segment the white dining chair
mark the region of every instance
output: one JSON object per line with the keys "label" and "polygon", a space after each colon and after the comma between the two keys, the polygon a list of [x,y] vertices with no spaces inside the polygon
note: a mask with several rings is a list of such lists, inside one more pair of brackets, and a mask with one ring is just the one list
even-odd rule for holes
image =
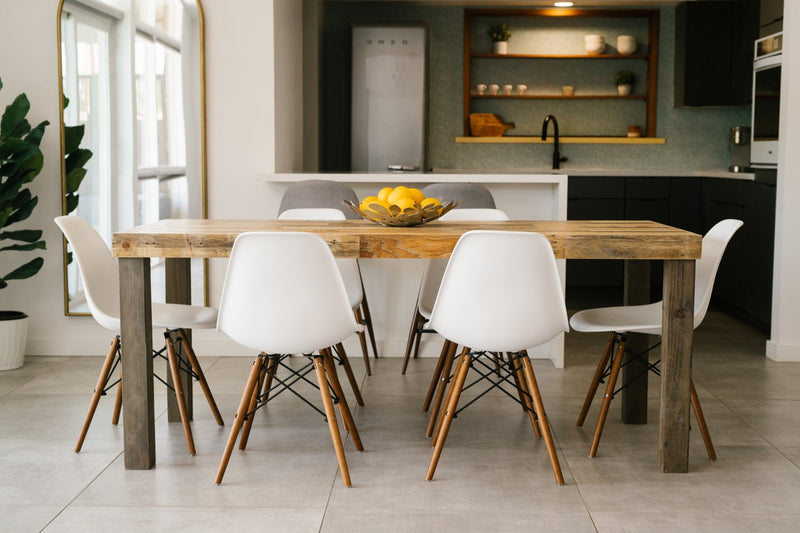
{"label": "white dining chair", "polygon": [[[346,201],[358,206],[359,201],[355,191],[345,183],[330,180],[318,179],[309,179],[290,184],[282,196],[278,212],[279,218],[286,210],[328,208],[338,210],[344,214],[344,218],[348,220],[361,220],[359,216],[343,204]],[[377,346],[369,304],[360,268],[358,270],[359,282],[361,286],[361,302],[358,307],[359,321],[365,325],[368,338],[373,351],[373,357],[378,358]],[[365,363],[367,374],[371,376],[371,368],[367,357]],[[362,351],[366,354],[366,349],[362,347]]]}
{"label": "white dining chair", "polygon": [[[180,376],[181,371],[189,373],[198,380],[216,421],[221,427],[224,423],[185,329],[212,329],[216,326],[217,312],[215,308],[180,304],[152,303],[152,327],[165,329],[165,348],[154,355],[161,355],[165,351],[180,414],[189,453],[194,456],[196,452],[191,430],[189,417]],[[103,327],[116,332],[120,331],[120,291],[117,265],[108,247],[99,234],[89,222],[77,215],[55,217],[55,221],[69,243],[79,268],[88,305],[93,318]],[[75,449],[75,453],[80,452],[101,396],[113,386],[119,384],[112,423],[117,425],[122,405],[122,375],[115,382],[110,382],[115,369],[120,363],[124,348],[117,333],[105,358]],[[181,362],[174,349],[171,333],[177,334],[189,362],[189,368]]]}
{"label": "white dining chair", "polygon": [[[610,332],[593,377],[577,422],[579,428],[584,422],[600,382],[607,377],[604,396],[588,456],[595,458],[611,401],[619,389],[615,389],[626,351],[627,333],[638,333],[661,336],[663,301],[648,304],[597,308],[579,311],[570,318],[570,325],[574,330],[582,332]],[[717,223],[703,236],[701,258],[696,261],[695,272],[694,306],[693,323],[695,329],[702,323],[709,305],[716,273],[728,243],[738,229],[744,224],[740,220],[727,219]],[[693,382],[690,382],[690,399],[709,458],[715,461],[716,455]],[[643,354],[628,354],[642,359],[648,369],[660,376],[658,362],[650,363],[646,355],[659,344],[655,344]],[[646,379],[646,371],[642,378]]]}
{"label": "white dining chair", "polygon": [[[413,351],[413,358],[417,358],[419,350],[422,334],[435,332],[426,326],[430,318],[430,314],[447,261],[446,259],[427,259],[425,265],[412,320],[401,370],[401,374],[405,374]],[[507,214],[501,210],[493,208],[463,208],[459,207],[444,214],[439,220],[448,221],[509,221]],[[492,206],[495,201],[491,200]]]}
{"label": "white dining chair", "polygon": [[[356,319],[360,324],[367,325],[361,310],[364,299],[363,285],[360,270],[357,259],[351,258],[335,258],[347,290],[348,297]],[[346,220],[343,212],[337,209],[329,208],[296,208],[283,211],[278,216],[278,220],[298,220],[335,221]],[[351,368],[343,344],[339,343],[335,348],[344,365],[348,379],[355,394],[359,406],[363,406],[364,404],[358,385]],[[358,334],[367,375],[371,375],[371,370],[366,335],[366,331],[360,330]]]}
{"label": "white dining chair", "polygon": [[[258,352],[244,389],[214,483],[221,483],[239,433],[243,432],[239,448],[244,449],[254,413],[270,400],[270,395],[289,390],[300,395],[290,387],[295,379],[305,380],[306,373],[315,372],[324,410],[320,410],[308,401],[327,420],[343,481],[346,486],[351,486],[349,473],[333,405],[336,401],[340,414],[357,450],[363,450],[360,438],[337,376],[336,368],[329,348],[363,327],[356,322],[340,272],[327,243],[315,234],[296,232],[248,232],[238,236],[233,246],[223,287],[217,328],[239,344]],[[311,361],[298,370],[282,362],[292,354],[305,354]],[[289,371],[292,378],[278,381],[275,376],[279,367]],[[265,392],[258,393],[266,380]],[[274,377],[278,385],[270,387]]]}
{"label": "white dining chair", "polygon": [[[445,409],[433,440],[434,451],[426,474],[427,481],[432,479],[453,419],[457,412],[459,399],[470,367],[481,362],[484,371],[476,367],[481,378],[500,388],[513,377],[523,410],[529,412],[534,433],[544,438],[555,480],[562,485],[564,481],[539,389],[527,350],[545,343],[568,329],[568,320],[556,262],[549,240],[539,233],[478,230],[465,233],[456,244],[446,268],[431,315],[430,326],[451,342],[463,346],[448,393]],[[493,357],[492,352],[505,353],[505,359],[499,367],[481,361],[487,356]],[[503,377],[495,376],[502,371]]]}

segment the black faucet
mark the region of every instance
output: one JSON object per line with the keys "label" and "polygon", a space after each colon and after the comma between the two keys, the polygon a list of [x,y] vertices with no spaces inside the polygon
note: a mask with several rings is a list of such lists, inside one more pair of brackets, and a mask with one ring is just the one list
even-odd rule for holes
{"label": "black faucet", "polygon": [[560,162],[568,160],[560,155],[559,150],[559,134],[558,123],[555,116],[551,115],[547,115],[544,120],[542,127],[541,141],[546,141],[548,123],[552,120],[554,131],[553,137],[554,141],[554,146],[552,168],[555,169],[560,169]]}

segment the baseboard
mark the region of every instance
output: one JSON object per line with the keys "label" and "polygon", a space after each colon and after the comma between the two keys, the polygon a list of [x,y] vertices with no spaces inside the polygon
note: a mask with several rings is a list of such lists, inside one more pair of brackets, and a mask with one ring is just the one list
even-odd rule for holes
{"label": "baseboard", "polygon": [[800,362],[800,345],[795,345],[779,344],[773,341],[769,340],[766,343],[766,356],[770,359],[780,362]]}

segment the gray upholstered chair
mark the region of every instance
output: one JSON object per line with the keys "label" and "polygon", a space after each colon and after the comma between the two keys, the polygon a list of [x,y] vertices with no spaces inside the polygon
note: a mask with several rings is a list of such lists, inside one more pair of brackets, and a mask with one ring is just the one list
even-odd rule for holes
{"label": "gray upholstered chair", "polygon": [[[427,260],[425,269],[412,319],[401,373],[405,374],[413,345],[413,357],[417,358],[422,333],[432,333],[433,331],[425,328],[430,315],[420,311],[426,307],[425,303],[429,301],[431,308],[439,285],[447,260]],[[460,202],[456,209],[488,209],[493,210],[497,207],[490,191],[482,185],[465,183],[439,183],[426,186],[422,190],[426,197],[438,198],[442,204],[454,201]],[[453,215],[454,219],[465,220],[461,217]],[[475,219],[485,219],[482,215]],[[426,399],[426,405],[430,402]]]}
{"label": "gray upholstered chair", "polygon": [[[340,210],[344,214],[346,219],[360,219],[360,217],[342,204],[343,201],[351,201],[358,206],[359,200],[353,189],[344,183],[334,181],[314,179],[293,183],[288,187],[283,196],[278,211],[278,215],[288,210],[294,209],[317,208],[332,208]],[[355,310],[357,320],[365,326],[369,337],[374,357],[378,357],[375,335],[366,293],[364,289],[363,278],[360,279],[363,296],[360,307]],[[371,375],[367,346],[362,346],[367,374]]]}

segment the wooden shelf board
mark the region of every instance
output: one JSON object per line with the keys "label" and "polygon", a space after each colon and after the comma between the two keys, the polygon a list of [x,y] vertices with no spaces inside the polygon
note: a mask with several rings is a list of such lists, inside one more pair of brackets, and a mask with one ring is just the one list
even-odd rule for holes
{"label": "wooden shelf board", "polygon": [[[648,137],[622,137],[580,136],[570,137],[559,137],[559,143],[565,144],[666,144],[666,138]],[[544,142],[539,136],[512,136],[492,137],[456,137],[454,142],[459,143],[509,144],[552,144],[553,140],[549,135]]]}
{"label": "wooden shelf board", "polygon": [[476,94],[470,94],[471,98],[488,99],[552,99],[612,99],[647,100],[647,95],[629,95],[607,94],[566,95],[558,94],[525,94],[521,95],[515,94],[508,95],[502,94],[493,95],[489,94],[480,95]]}
{"label": "wooden shelf board", "polygon": [[498,59],[643,59],[647,60],[649,55],[643,54],[632,54],[628,55],[616,54],[600,54],[596,55],[582,54],[561,54],[557,55],[547,54],[505,54],[483,53],[473,52],[469,55],[473,58]]}

